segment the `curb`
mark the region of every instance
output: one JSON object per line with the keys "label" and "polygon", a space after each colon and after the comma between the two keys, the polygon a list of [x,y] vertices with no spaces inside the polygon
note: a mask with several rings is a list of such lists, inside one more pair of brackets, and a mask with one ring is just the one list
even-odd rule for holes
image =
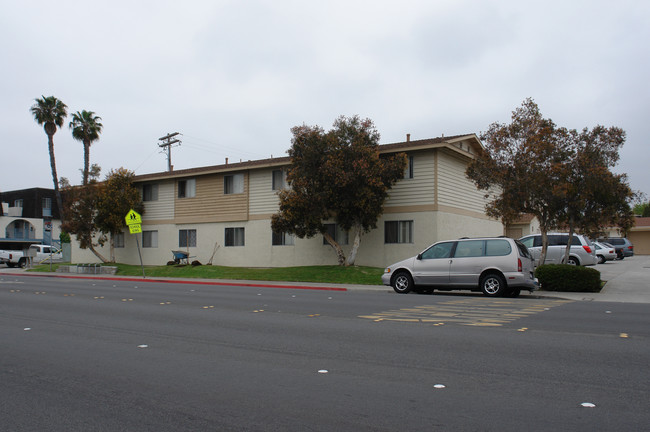
{"label": "curb", "polygon": [[293,285],[289,285],[268,283],[236,282],[217,282],[202,280],[170,279],[124,277],[85,276],[64,275],[47,273],[32,274],[22,273],[6,273],[0,272],[0,276],[38,277],[44,277],[70,279],[99,280],[116,281],[146,282],[151,283],[179,283],[199,285],[228,286],[258,287],[271,288],[294,289],[347,292],[348,288],[323,286]]}

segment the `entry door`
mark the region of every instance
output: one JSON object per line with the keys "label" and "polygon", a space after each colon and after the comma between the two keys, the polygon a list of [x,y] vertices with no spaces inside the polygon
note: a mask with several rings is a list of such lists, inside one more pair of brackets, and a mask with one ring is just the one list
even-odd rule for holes
{"label": "entry door", "polygon": [[416,284],[427,285],[447,285],[449,282],[449,274],[451,262],[451,258],[456,242],[445,242],[436,244],[421,254],[420,259],[415,260],[413,266],[413,274]]}

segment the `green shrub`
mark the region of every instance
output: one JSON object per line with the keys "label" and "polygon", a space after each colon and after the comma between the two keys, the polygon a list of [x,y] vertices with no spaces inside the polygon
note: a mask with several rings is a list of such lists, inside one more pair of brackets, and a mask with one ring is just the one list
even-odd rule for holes
{"label": "green shrub", "polygon": [[535,275],[538,279],[542,290],[549,291],[576,292],[600,292],[602,286],[600,276],[600,272],[592,268],[562,264],[546,264],[538,267],[535,271]]}

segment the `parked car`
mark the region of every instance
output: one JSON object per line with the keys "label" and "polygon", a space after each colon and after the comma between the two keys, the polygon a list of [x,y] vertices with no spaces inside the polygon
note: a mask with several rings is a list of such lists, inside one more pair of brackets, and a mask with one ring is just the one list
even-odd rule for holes
{"label": "parked car", "polygon": [[634,255],[634,247],[632,243],[626,238],[618,237],[611,237],[607,238],[603,238],[598,241],[603,241],[608,243],[615,247],[618,259],[623,259],[626,257],[630,257]]}
{"label": "parked car", "polygon": [[36,244],[29,247],[27,256],[23,251],[7,250],[0,250],[0,263],[5,263],[9,268],[17,266],[23,268],[27,265],[29,257],[32,257],[34,262],[39,263],[45,260],[49,262],[50,258],[54,261],[60,261],[62,258],[62,252],[54,247],[49,245]]}
{"label": "parked car", "polygon": [[454,240],[437,242],[416,256],[396,263],[386,268],[382,278],[383,284],[392,286],[396,293],[407,293],[413,290],[431,292],[435,289],[443,290],[466,289],[474,291],[482,291],[485,295],[493,297],[500,296],[517,297],[521,290],[534,291],[538,285],[534,275],[534,263],[532,255],[522,243],[514,239],[502,237],[491,237],[489,238],[465,238]]}
{"label": "parked car", "polygon": [[617,257],[615,247],[607,243],[601,242],[593,242],[596,250],[596,255],[598,259],[598,263],[601,264],[605,263],[606,261],[615,260]]}
{"label": "parked car", "polygon": [[[565,264],[588,266],[595,265],[598,261],[593,244],[587,237],[579,234],[573,234],[569,257]],[[548,233],[549,243],[546,258],[544,264],[558,264],[565,263],[564,257],[569,236],[567,233]],[[541,234],[532,234],[519,239],[529,250],[532,254],[536,262],[540,260],[542,248],[542,241]]]}

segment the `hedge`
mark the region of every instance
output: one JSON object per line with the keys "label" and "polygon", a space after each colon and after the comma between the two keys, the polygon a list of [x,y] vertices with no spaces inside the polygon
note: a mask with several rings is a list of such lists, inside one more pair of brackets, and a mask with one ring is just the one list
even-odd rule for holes
{"label": "hedge", "polygon": [[549,291],[576,292],[600,292],[602,286],[600,276],[600,272],[592,268],[562,264],[546,264],[538,267],[535,271],[535,275],[538,279],[542,290]]}

